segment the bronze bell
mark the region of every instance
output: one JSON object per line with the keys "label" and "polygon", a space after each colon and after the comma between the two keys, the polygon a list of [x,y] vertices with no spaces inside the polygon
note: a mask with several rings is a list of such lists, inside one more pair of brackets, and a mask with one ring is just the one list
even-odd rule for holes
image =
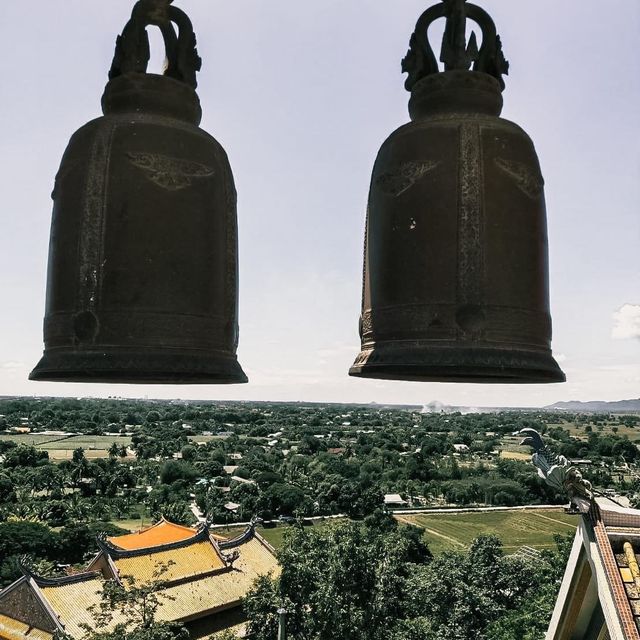
{"label": "bronze bell", "polygon": [[[364,262],[364,288],[360,331],[363,348],[350,371],[351,376],[399,380],[492,383],[546,383],[566,380],[552,356],[548,282],[548,250],[544,184],[533,142],[518,125],[501,118],[503,77],[509,70],[494,23],[484,10],[463,0],[445,0],[427,10],[419,20],[402,68],[409,76],[405,86],[411,93],[409,107],[411,122],[399,128],[383,144],[374,167],[368,207]],[[446,70],[440,71],[428,39],[429,26],[438,18],[447,18],[441,57]],[[466,18],[474,20],[482,31],[482,47],[478,47],[475,33],[466,38]]]}
{"label": "bronze bell", "polygon": [[[238,341],[237,306],[237,241],[236,190],[226,153],[217,141],[198,127],[202,113],[196,90],[196,73],[202,67],[191,22],[185,13],[170,5],[171,0],[142,0],[136,4],[130,21],[117,41],[116,53],[102,100],[104,117],[91,121],[72,136],[56,179],[50,242],[43,357],[29,377],[34,380],[131,383],[239,383],[248,381],[235,356]],[[147,26],[159,26],[168,52],[165,75],[146,74],[150,51]]]}

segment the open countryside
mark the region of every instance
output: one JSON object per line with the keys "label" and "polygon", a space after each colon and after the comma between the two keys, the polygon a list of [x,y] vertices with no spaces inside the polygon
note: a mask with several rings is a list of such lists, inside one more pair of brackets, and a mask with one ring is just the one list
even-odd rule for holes
{"label": "open countryside", "polygon": [[[416,526],[424,530],[423,537],[432,553],[436,555],[445,551],[467,549],[479,535],[497,535],[502,541],[506,553],[514,553],[526,546],[537,550],[550,549],[555,546],[554,535],[573,535],[579,518],[575,515],[566,514],[563,509],[525,510],[515,509],[510,511],[427,514],[395,514],[396,520],[401,523]],[[259,527],[260,534],[277,549],[281,547],[289,526],[285,525]],[[214,531],[223,535],[231,537],[240,533],[242,529],[237,527],[222,527]],[[331,526],[332,519],[302,523],[306,527],[318,527]],[[134,529],[141,523],[137,522],[119,522],[119,526],[129,526]]]}
{"label": "open countryside", "polygon": [[[518,431],[535,428],[552,450],[567,457],[602,495],[630,505],[640,504],[640,415],[547,410],[468,413],[446,407],[227,402],[185,402],[44,398],[0,398],[0,602],[28,573],[32,588],[55,594],[77,584],[95,597],[93,563],[108,557],[111,566],[128,566],[126,545],[156,544],[154,553],[165,554],[164,539],[179,565],[183,549],[199,549],[209,558],[196,575],[188,565],[176,570],[194,577],[167,610],[170,638],[235,638],[240,628],[249,628],[256,640],[277,638],[274,617],[284,587],[291,609],[304,612],[309,600],[318,597],[348,609],[356,574],[363,601],[385,602],[384,624],[392,624],[399,609],[421,638],[429,638],[422,611],[431,610],[430,623],[441,629],[467,628],[460,637],[515,640],[520,632],[501,633],[502,626],[535,625],[541,638],[556,597],[579,517],[565,512],[567,498],[541,478]],[[461,574],[466,588],[455,597],[467,607],[480,600],[489,617],[476,620],[445,607],[438,619],[438,608],[460,583]],[[188,613],[191,589],[203,590],[198,602],[211,603],[216,594],[229,593],[217,615],[203,604],[196,613]],[[81,597],[72,610],[64,610],[68,630],[87,614]],[[304,583],[278,581],[280,569],[290,576],[314,576]],[[543,606],[545,614],[530,618],[527,603]],[[233,581],[234,561],[249,580]],[[0,611],[0,639],[8,617]],[[63,640],[83,640],[80,629]],[[165,588],[152,580],[144,589]]]}

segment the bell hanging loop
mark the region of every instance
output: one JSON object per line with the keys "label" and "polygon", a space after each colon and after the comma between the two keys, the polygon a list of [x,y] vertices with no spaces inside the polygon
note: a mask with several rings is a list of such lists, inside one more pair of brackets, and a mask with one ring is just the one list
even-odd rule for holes
{"label": "bell hanging loop", "polygon": [[[549,311],[548,252],[544,182],[533,143],[519,126],[500,117],[503,104],[504,77],[509,69],[494,22],[485,10],[463,0],[444,0],[426,10],[419,18],[401,69],[409,75],[404,86],[412,94],[408,105],[412,121],[393,132],[380,149],[373,171],[366,224],[362,310],[360,321],[361,351],[350,371],[350,375],[368,378],[422,381],[495,383],[540,383],[565,381],[564,375],[551,355],[551,319]],[[441,70],[428,37],[430,24],[444,17],[446,23],[440,55]],[[476,23],[483,35],[480,48],[474,31],[467,40],[467,19]]]}
{"label": "bell hanging loop", "polygon": [[[187,14],[178,8],[171,6],[173,0],[139,0],[133,9],[131,18],[116,42],[116,49],[109,76],[110,80],[128,73],[146,73],[150,57],[149,40],[146,28],[151,25],[159,26],[166,48],[167,66],[164,75],[181,81],[196,89],[197,85],[196,73],[201,70],[202,62],[197,52],[195,35],[192,24]],[[178,27],[178,37],[174,29],[173,23]]]}
{"label": "bell hanging loop", "polygon": [[[116,43],[116,49],[102,101],[103,116],[86,124],[71,137],[56,178],[49,256],[43,357],[29,377],[34,380],[123,383],[164,383],[179,384],[240,383],[248,381],[235,356],[238,343],[238,274],[236,193],[231,168],[223,147],[199,126],[202,112],[196,89],[201,63],[190,18],[168,0],[139,0]],[[160,27],[166,49],[167,67],[163,75],[146,73],[150,56],[147,26]]]}

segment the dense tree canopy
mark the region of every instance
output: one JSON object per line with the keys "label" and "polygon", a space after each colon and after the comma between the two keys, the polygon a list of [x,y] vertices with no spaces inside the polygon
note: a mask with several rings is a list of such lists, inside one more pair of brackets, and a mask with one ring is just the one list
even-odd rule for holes
{"label": "dense tree canopy", "polygon": [[479,537],[466,552],[446,553],[434,560],[422,543],[419,530],[399,525],[383,515],[369,517],[363,524],[346,523],[320,530],[292,529],[279,556],[283,571],[279,578],[266,577],[259,580],[244,605],[251,621],[250,628],[256,640],[271,640],[276,637],[279,605],[286,609],[290,637],[314,640],[337,637],[347,640],[483,640],[514,640],[540,638],[548,624],[569,546],[562,541],[558,552],[548,553],[537,562],[504,554],[500,540],[494,536]]}

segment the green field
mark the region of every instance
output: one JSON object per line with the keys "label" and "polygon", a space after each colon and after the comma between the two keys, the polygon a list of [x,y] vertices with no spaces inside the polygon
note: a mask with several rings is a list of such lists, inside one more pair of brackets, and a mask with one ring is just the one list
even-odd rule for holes
{"label": "green field", "polygon": [[446,550],[455,549],[461,550],[467,548],[476,537],[482,534],[496,534],[501,537],[506,553],[513,553],[523,546],[529,546],[537,549],[554,548],[553,534],[564,534],[573,533],[578,523],[578,516],[567,515],[561,510],[526,511],[485,512],[452,514],[421,514],[396,516],[400,521],[419,526],[425,529],[425,538],[432,552],[436,554]]}
{"label": "green field", "polygon": [[[590,424],[592,431],[602,436],[613,435],[627,437],[633,442],[637,442],[640,438],[640,428],[627,426],[616,421],[607,421],[600,425]],[[573,422],[565,422],[556,424],[550,423],[547,425],[549,429],[559,427],[568,431],[570,435],[584,440],[588,439],[589,434],[586,430],[587,424],[577,424]]]}
{"label": "green field", "polygon": [[10,440],[19,444],[32,445],[39,449],[48,451],[51,460],[64,460],[71,459],[74,450],[80,447],[84,449],[86,458],[108,458],[108,450],[115,441],[118,446],[130,446],[132,438],[125,436],[92,436],[84,435],[68,437],[37,434],[27,434],[5,435],[0,436],[0,440]]}
{"label": "green field", "polygon": [[[563,535],[573,533],[578,525],[578,516],[568,515],[559,510],[540,510],[491,512],[401,515],[395,516],[400,522],[416,525],[426,530],[424,536],[433,554],[438,554],[448,550],[465,550],[477,536],[484,534],[498,534],[502,539],[506,553],[513,553],[523,546],[541,549],[554,547],[553,535],[557,533]],[[288,525],[265,528],[261,527],[257,530],[269,543],[277,549],[282,545],[283,537]],[[231,526],[212,530],[219,535],[233,537],[242,532],[242,528]],[[316,521],[313,526],[327,526],[331,521]]]}

